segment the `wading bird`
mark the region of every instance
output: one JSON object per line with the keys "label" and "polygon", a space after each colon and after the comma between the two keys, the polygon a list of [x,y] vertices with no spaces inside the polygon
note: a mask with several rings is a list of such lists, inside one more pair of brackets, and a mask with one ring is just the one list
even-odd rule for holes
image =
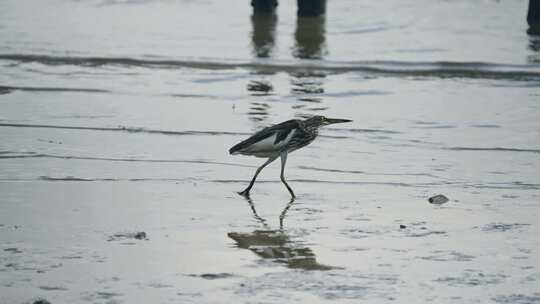
{"label": "wading bird", "polygon": [[351,120],[345,119],[337,119],[327,118],[323,116],[314,116],[304,120],[293,119],[265,128],[243,141],[230,148],[229,153],[234,155],[236,154],[249,155],[269,159],[257,169],[248,187],[238,194],[248,197],[250,191],[253,186],[258,175],[262,169],[279,157],[281,158],[281,172],[280,176],[281,180],[293,198],[295,194],[284,178],[284,170],[288,154],[309,144],[318,136],[318,128],[326,125],[338,123],[351,122]]}

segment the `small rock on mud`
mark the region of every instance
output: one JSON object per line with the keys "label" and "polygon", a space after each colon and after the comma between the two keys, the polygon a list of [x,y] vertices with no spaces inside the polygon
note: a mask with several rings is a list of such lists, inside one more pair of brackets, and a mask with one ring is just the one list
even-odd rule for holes
{"label": "small rock on mud", "polygon": [[146,233],[144,232],[137,232],[136,234],[135,232],[134,238],[136,239],[143,240],[141,239],[146,239],[147,237]]}
{"label": "small rock on mud", "polygon": [[109,237],[108,241],[111,241],[123,239],[132,239],[143,240],[147,240],[147,234],[143,231],[139,231],[141,232],[122,233],[118,233],[113,235]]}
{"label": "small rock on mud", "polygon": [[5,248],[4,251],[7,252],[14,253],[14,254],[18,253],[22,253],[22,251],[17,248],[13,247],[11,248]]}
{"label": "small rock on mud", "polygon": [[441,194],[433,196],[428,199],[429,203],[439,205],[441,205],[448,202],[450,200],[444,195]]}
{"label": "small rock on mud", "polygon": [[203,274],[198,275],[196,274],[189,274],[188,276],[194,277],[198,277],[209,280],[222,279],[233,277],[234,277],[234,275],[229,273],[205,273]]}

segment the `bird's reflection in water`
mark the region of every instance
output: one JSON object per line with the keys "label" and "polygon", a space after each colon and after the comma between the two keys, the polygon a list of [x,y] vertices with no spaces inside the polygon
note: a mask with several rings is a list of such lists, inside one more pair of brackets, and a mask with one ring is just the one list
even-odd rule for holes
{"label": "bird's reflection in water", "polygon": [[294,203],[294,199],[291,199],[280,214],[280,230],[275,230],[271,229],[263,218],[259,216],[252,200],[247,198],[248,202],[253,214],[254,218],[262,224],[264,229],[254,231],[250,233],[242,233],[232,232],[228,233],[229,237],[234,240],[239,248],[249,249],[263,259],[267,259],[284,264],[288,267],[293,269],[316,270],[326,270],[335,269],[333,267],[321,264],[316,261],[316,256],[310,248],[299,245],[292,241],[283,228],[283,224],[288,211]]}
{"label": "bird's reflection in water", "polygon": [[258,58],[266,58],[271,57],[275,43],[275,30],[277,22],[277,16],[274,14],[253,14],[251,17],[252,26],[251,41],[252,41],[253,55]]}
{"label": "bird's reflection in water", "polygon": [[298,17],[295,34],[295,45],[293,49],[293,56],[302,59],[321,59],[328,53],[325,38],[325,16],[320,16],[318,17]]}

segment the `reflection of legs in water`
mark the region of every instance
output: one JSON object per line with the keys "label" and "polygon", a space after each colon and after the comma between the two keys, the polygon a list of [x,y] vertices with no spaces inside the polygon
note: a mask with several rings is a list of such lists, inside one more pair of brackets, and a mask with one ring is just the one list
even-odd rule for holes
{"label": "reflection of legs in water", "polygon": [[295,41],[295,45],[293,49],[293,56],[297,58],[308,59],[322,59],[327,54],[327,50],[325,40],[325,16],[311,17],[302,17],[298,16],[297,21],[296,30],[294,35]]}
{"label": "reflection of legs in water", "polygon": [[262,224],[266,228],[268,228],[268,226],[265,219],[259,216],[257,212],[254,204],[252,200],[249,196],[246,196],[246,199],[248,202],[252,211],[254,218]]}
{"label": "reflection of legs in water", "polygon": [[266,227],[262,230],[258,230],[248,233],[231,232],[227,234],[229,238],[233,239],[238,247],[248,249],[263,259],[267,259],[283,264],[292,269],[315,270],[330,270],[336,268],[330,266],[318,263],[315,255],[309,247],[302,246],[301,243],[291,240],[289,236],[283,228],[283,223],[288,211],[294,202],[294,197],[290,200],[280,214],[280,230],[275,230],[269,229],[265,219],[261,218],[256,211],[253,201],[248,197],[246,197],[255,218]]}
{"label": "reflection of legs in water", "polygon": [[[267,229],[269,228],[266,219],[263,218],[257,213],[255,205],[252,199],[248,196],[246,196],[246,199],[249,205],[252,212],[254,218],[258,221]],[[293,204],[296,198],[292,197],[281,212],[279,217],[279,221],[280,231],[283,231],[283,226],[284,220],[287,215],[288,210],[290,209]]]}
{"label": "reflection of legs in water", "polygon": [[266,58],[271,56],[275,43],[275,30],[277,23],[277,16],[273,14],[253,14],[251,17],[252,27],[251,42],[254,56],[260,58]]}
{"label": "reflection of legs in water", "polygon": [[283,223],[288,211],[293,204],[295,200],[294,196],[293,198],[292,196],[291,200],[290,200],[282,211],[279,218],[280,228],[281,232],[283,229]]}

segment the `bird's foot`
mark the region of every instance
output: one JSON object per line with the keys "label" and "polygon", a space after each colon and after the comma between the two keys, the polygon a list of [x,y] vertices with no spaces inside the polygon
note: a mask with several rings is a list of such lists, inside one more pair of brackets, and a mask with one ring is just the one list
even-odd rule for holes
{"label": "bird's foot", "polygon": [[250,193],[248,189],[238,192],[237,193],[242,196],[247,197],[251,196],[250,195]]}

